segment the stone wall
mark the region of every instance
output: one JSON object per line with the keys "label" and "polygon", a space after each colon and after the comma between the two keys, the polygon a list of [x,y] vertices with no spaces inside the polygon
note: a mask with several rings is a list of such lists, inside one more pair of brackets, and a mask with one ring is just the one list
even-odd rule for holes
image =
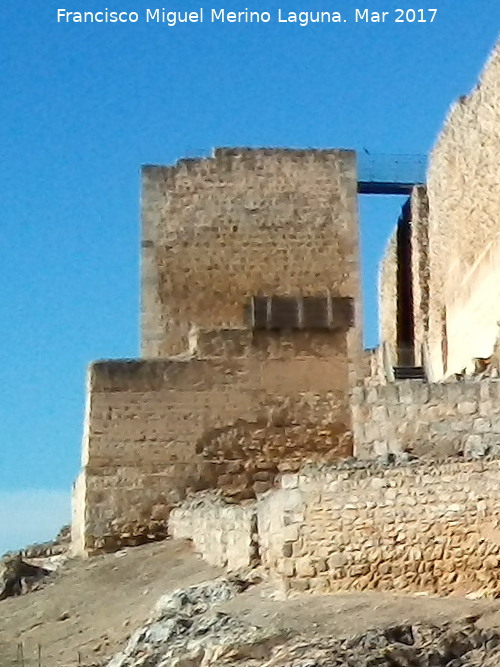
{"label": "stone wall", "polygon": [[[410,199],[411,269],[411,281],[415,352],[415,364],[419,365],[424,361],[422,351],[427,338],[429,314],[429,276],[428,221],[429,207],[426,189],[424,186],[418,186],[413,189]],[[395,365],[398,358],[398,303],[400,286],[398,284],[398,235],[396,229],[390,238],[380,265],[379,276],[379,338],[388,366],[392,360]]]}
{"label": "stone wall", "polygon": [[236,149],[217,149],[211,159],[183,160],[173,167],[148,166],[143,169],[142,215],[143,225],[142,286],[142,354],[147,357],[169,356],[187,351],[191,330],[245,328],[244,305],[254,295],[316,295],[330,292],[335,296],[354,298],[356,311],[355,325],[348,334],[349,357],[355,373],[361,357],[361,303],[358,248],[357,181],[354,152],[337,150]]}
{"label": "stone wall", "polygon": [[[496,47],[482,75],[479,83],[470,95],[460,98],[450,111],[444,127],[431,156],[428,175],[430,272],[429,344],[433,369],[440,370],[440,375],[458,372],[469,366],[473,357],[486,357],[490,355],[498,332],[496,323],[500,318],[500,295],[497,288],[500,278],[500,157],[497,138],[500,131],[500,47]],[[442,356],[447,356],[443,367]]]}
{"label": "stone wall", "polygon": [[187,500],[171,512],[169,519],[169,533],[176,539],[187,539],[192,541],[193,547],[207,562],[215,566],[225,567],[231,572],[258,564],[258,551],[255,503],[248,503],[241,505],[228,505],[220,495],[206,493]]}
{"label": "stone wall", "polygon": [[381,345],[385,345],[388,353],[395,359],[397,340],[397,269],[398,265],[397,246],[397,235],[395,230],[388,242],[379,270],[379,286],[378,290],[379,298],[379,340]]}
{"label": "stone wall", "polygon": [[426,188],[422,185],[414,188],[411,197],[411,259],[413,309],[415,344],[415,360],[417,365],[425,362],[425,353],[422,347],[426,344],[429,325],[429,251],[428,228],[429,206]]}
{"label": "stone wall", "polygon": [[[99,362],[91,368],[82,459],[83,472],[75,486],[73,541],[80,551],[89,552],[164,536],[168,513],[188,492],[219,487],[234,502],[271,488],[278,472],[297,469],[306,461],[330,461],[353,453],[348,391],[363,376],[357,210],[357,180],[354,152],[333,150],[219,149],[209,159],[181,161],[173,167],[145,167],[143,171],[142,214],[142,361]],[[265,303],[265,326],[249,318],[248,304],[257,297],[289,297]],[[297,329],[279,318],[279,308],[296,307]],[[319,324],[317,309],[321,304],[325,322]],[[275,306],[277,319],[266,318]]]}
{"label": "stone wall", "polygon": [[284,474],[278,488],[261,495],[257,501],[236,506],[227,504],[219,494],[197,494],[172,511],[169,522],[170,533],[174,538],[192,540],[195,550],[211,564],[238,570],[261,563],[282,591],[328,592],[370,590],[435,593],[443,595],[454,593],[467,594],[487,589],[490,594],[500,594],[500,500],[497,493],[500,482],[500,460],[496,458],[468,459],[454,457],[438,461],[421,461],[392,465],[350,459],[334,465],[306,466],[298,474]]}
{"label": "stone wall", "polygon": [[259,502],[258,513],[259,546],[263,564],[285,591],[306,591],[325,592],[369,590],[466,594],[486,588],[493,593],[500,593],[500,500],[498,496],[500,481],[500,460],[471,461],[449,460],[388,467],[359,463],[343,464],[317,471],[310,470],[298,475],[286,475],[282,481],[282,489],[271,493]]}
{"label": "stone wall", "polygon": [[405,452],[433,459],[466,453],[484,453],[484,449],[495,450],[500,443],[500,380],[489,380],[428,384],[422,381],[408,380],[381,386],[356,387],[352,395],[355,455],[360,458],[368,459],[380,456],[384,457],[391,453],[397,456]]}
{"label": "stone wall", "polygon": [[133,544],[166,536],[166,520],[171,509],[189,492],[218,487],[233,501],[249,498],[271,487],[278,472],[296,470],[306,461],[330,461],[352,454],[352,443],[349,398],[345,390],[348,371],[345,332],[312,334],[302,332],[282,334],[264,332],[254,335],[247,331],[199,332],[192,346],[193,354],[205,355],[168,360],[96,362],[90,369],[87,415],[82,458],[83,472],[75,486],[74,501],[73,542],[77,551],[88,552],[113,549],[122,544]]}

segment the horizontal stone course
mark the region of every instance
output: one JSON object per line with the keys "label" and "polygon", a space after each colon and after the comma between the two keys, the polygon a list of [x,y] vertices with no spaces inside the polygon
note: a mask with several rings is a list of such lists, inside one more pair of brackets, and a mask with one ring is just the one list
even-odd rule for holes
{"label": "horizontal stone course", "polygon": [[393,384],[358,386],[353,392],[351,404],[353,413],[355,454],[361,458],[371,458],[393,454],[397,456],[408,453],[421,457],[441,458],[454,455],[481,456],[489,452],[494,454],[500,445],[500,380],[487,379],[474,381],[438,383],[434,384],[416,380],[399,381]]}

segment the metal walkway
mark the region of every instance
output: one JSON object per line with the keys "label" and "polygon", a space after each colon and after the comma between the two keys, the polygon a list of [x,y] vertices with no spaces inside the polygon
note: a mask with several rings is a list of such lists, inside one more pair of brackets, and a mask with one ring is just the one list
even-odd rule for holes
{"label": "metal walkway", "polygon": [[358,194],[410,195],[414,186],[426,184],[427,156],[417,155],[377,155],[359,151],[357,155],[358,177]]}

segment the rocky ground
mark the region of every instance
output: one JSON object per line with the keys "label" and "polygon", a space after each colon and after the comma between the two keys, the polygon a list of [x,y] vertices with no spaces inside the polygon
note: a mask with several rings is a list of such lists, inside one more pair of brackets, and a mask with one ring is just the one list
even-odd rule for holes
{"label": "rocky ground", "polygon": [[420,667],[429,666],[472,667],[500,665],[500,600],[476,600],[380,594],[303,595],[285,600],[278,598],[271,585],[260,580],[258,570],[235,578],[205,564],[184,543],[168,541],[85,560],[67,560],[40,590],[0,601],[0,666],[67,667],[74,665],[102,667],[264,667],[336,667],[341,665],[361,667]]}

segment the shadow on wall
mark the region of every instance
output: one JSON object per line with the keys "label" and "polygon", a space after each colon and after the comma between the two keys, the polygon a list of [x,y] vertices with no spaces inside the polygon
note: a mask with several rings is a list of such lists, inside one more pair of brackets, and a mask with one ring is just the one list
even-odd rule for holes
{"label": "shadow on wall", "polygon": [[393,195],[382,196],[360,195],[358,198],[360,222],[361,267],[363,302],[363,315],[364,347],[369,348],[375,347],[379,343],[378,324],[379,319],[378,306],[378,278],[379,264],[385,252],[387,241],[393,232],[395,224],[401,212],[405,197]]}
{"label": "shadow on wall", "polygon": [[239,420],[232,426],[212,429],[202,436],[196,446],[196,451],[207,463],[203,467],[202,488],[219,488],[225,497],[235,502],[251,498],[272,488],[278,474],[284,472],[296,472],[307,462],[328,462],[350,456],[353,450],[352,435],[347,424],[339,423],[324,424],[301,422],[297,418],[293,424],[284,410],[271,415],[271,420],[251,423]]}

